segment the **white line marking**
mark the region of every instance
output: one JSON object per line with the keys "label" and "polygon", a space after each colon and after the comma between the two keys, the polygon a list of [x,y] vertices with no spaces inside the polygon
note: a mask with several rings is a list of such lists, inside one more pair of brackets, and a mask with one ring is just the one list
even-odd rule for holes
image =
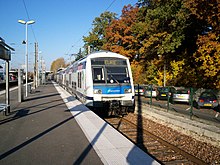
{"label": "white line marking", "polygon": [[135,145],[121,134],[113,128],[91,111],[79,101],[75,99],[66,99],[74,96],[71,95],[62,88],[58,86],[54,84],[54,85],[63,100],[67,100],[66,104],[68,108],[83,131],[85,135],[91,144],[103,163],[104,164],[116,164],[120,165],[135,164],[158,165],[159,163],[141,150]]}

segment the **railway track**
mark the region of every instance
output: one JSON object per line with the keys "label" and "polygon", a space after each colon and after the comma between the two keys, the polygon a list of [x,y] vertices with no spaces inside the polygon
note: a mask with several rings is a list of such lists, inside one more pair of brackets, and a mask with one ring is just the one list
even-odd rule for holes
{"label": "railway track", "polygon": [[107,122],[123,134],[128,138],[140,148],[147,153],[151,155],[162,164],[168,165],[175,164],[179,164],[183,165],[187,164],[197,164],[201,165],[206,164],[204,161],[196,157],[173,145],[159,137],[147,131],[147,128],[143,128],[143,126],[139,126],[133,121],[128,120],[123,117],[116,117],[112,118],[105,118],[106,122]]}

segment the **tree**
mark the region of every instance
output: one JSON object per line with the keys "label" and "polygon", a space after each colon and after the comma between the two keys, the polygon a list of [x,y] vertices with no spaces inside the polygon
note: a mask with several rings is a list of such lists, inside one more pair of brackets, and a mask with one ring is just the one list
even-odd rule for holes
{"label": "tree", "polygon": [[[168,83],[170,83],[173,76],[171,62],[174,61],[178,62],[185,58],[186,54],[186,48],[183,46],[186,40],[185,32],[187,31],[188,26],[189,12],[187,8],[186,9],[181,0],[174,0],[158,1],[154,0],[150,1],[146,0],[140,0],[139,3],[141,7],[138,20],[139,20],[134,27],[135,31],[134,31],[140,43],[141,43],[139,51],[140,58],[144,61],[143,65],[146,73],[153,73],[148,69],[152,69],[151,64],[153,65],[152,61],[158,61],[156,65],[153,66],[157,68],[153,74],[158,84],[161,84],[161,80],[163,79],[163,74],[159,74],[163,72],[164,63],[166,65],[167,70],[166,73],[166,77],[168,85],[172,85]],[[146,81],[152,81],[147,78],[148,77],[146,74]]]}
{"label": "tree", "polygon": [[[200,34],[198,34],[198,38],[196,43],[197,45],[197,49],[193,55],[194,59],[196,63],[196,70],[198,75],[201,75],[197,81],[201,83],[198,85],[204,86],[207,88],[216,88],[220,89],[220,24],[219,26],[220,18],[220,3],[216,0],[189,0],[184,3],[185,4],[191,12],[191,15],[197,19],[199,21],[203,23],[201,27],[202,29],[200,30],[202,30]],[[198,81],[202,79],[204,81]]]}
{"label": "tree", "polygon": [[[108,27],[107,25],[101,38],[105,40],[100,48],[109,50],[129,57],[131,64],[135,83],[155,83],[161,86],[163,79],[163,70],[166,65],[166,73],[167,85],[194,87],[212,88],[216,88],[220,89],[220,28],[219,24],[220,20],[220,3],[216,0],[158,0],[139,0],[137,6],[133,7],[129,5],[124,7],[120,18],[112,20]],[[97,35],[91,36],[91,41],[98,41]]]}
{"label": "tree", "polygon": [[133,7],[130,5],[123,7],[121,18],[113,20],[111,24],[107,27],[106,32],[106,38],[107,42],[103,45],[103,49],[109,50],[126,56],[130,58],[130,61],[133,61],[135,58],[135,56],[137,53],[136,49],[137,45],[138,42],[136,38],[133,34],[132,30],[133,26],[137,19],[138,9],[138,7]]}
{"label": "tree", "polygon": [[86,38],[84,35],[83,39],[85,43],[84,46],[86,50],[89,45],[93,50],[100,50],[102,47],[106,42],[106,37],[105,39],[106,32],[106,28],[111,24],[112,20],[116,19],[116,13],[106,11],[99,16],[101,17],[96,17],[93,22],[93,28],[92,30]]}
{"label": "tree", "polygon": [[56,60],[52,62],[51,66],[50,71],[53,71],[53,73],[56,73],[59,68],[63,68],[66,67],[65,63],[64,58],[60,58],[56,59]]}
{"label": "tree", "polygon": [[143,69],[145,69],[141,66],[143,65],[141,65],[136,61],[132,61],[131,66],[132,73],[133,79],[135,84],[143,84],[144,82],[144,77],[143,72],[144,74]]}

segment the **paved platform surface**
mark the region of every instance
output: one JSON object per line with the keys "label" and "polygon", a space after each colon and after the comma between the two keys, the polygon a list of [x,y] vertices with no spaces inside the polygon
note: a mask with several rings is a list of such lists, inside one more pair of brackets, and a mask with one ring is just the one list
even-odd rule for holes
{"label": "paved platform surface", "polygon": [[[49,84],[41,86],[31,93],[25,101],[21,103],[16,103],[15,99],[11,102],[13,108],[10,115],[0,119],[0,165],[11,164],[23,164],[66,164],[64,165],[73,164],[120,164],[160,164],[145,153],[123,136],[97,116],[96,115],[63,89],[56,84],[49,83]],[[16,98],[16,92],[11,96]]]}
{"label": "paved platform surface", "polygon": [[69,111],[53,84],[47,84],[39,87],[36,91],[29,95],[27,99],[12,110],[12,114],[1,120],[0,121],[0,164],[23,164],[66,164],[103,164],[97,154],[92,147],[74,118]]}

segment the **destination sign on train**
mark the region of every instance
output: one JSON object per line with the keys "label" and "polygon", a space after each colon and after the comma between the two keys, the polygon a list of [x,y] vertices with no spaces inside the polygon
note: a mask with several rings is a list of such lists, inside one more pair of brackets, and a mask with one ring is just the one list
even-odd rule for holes
{"label": "destination sign on train", "polygon": [[126,65],[126,60],[122,60],[124,59],[121,60],[117,59],[118,60],[110,59],[101,60],[97,60],[93,59],[95,60],[91,60],[92,65]]}

